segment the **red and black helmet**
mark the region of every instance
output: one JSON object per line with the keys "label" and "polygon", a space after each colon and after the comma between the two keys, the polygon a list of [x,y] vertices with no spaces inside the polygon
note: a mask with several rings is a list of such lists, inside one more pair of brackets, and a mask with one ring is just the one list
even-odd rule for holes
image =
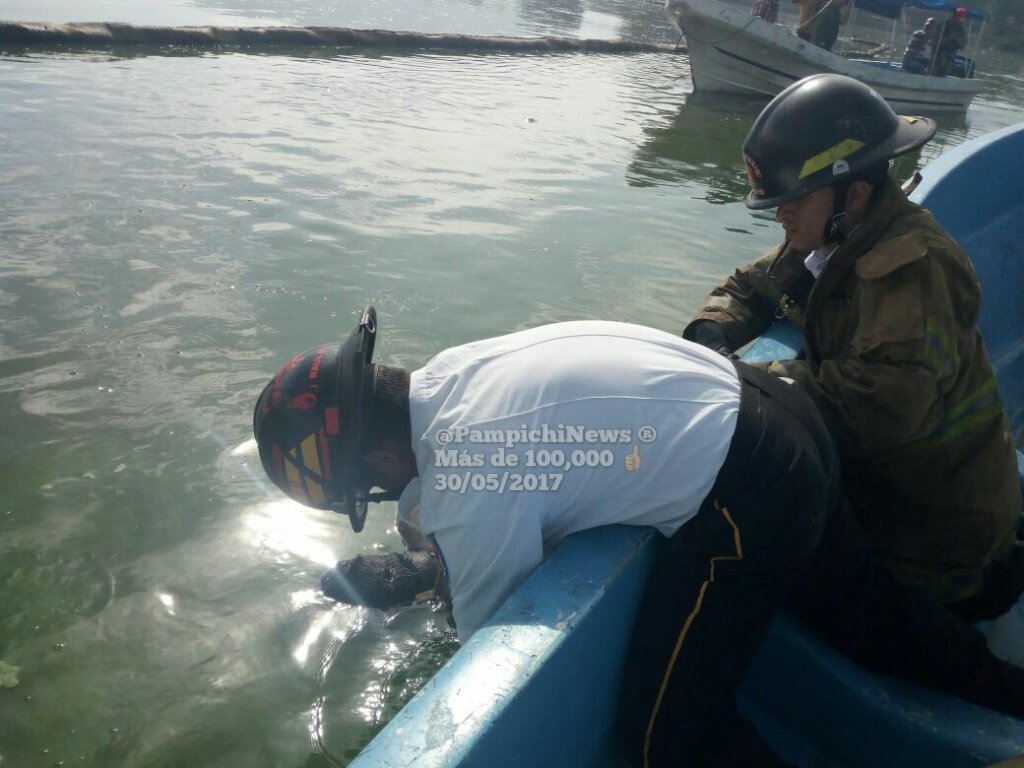
{"label": "red and black helmet", "polygon": [[931,139],[936,130],[936,123],[929,118],[898,116],[879,94],[860,81],[839,74],[816,74],[801,79],[778,94],[757,117],[743,144],[744,159],[751,188],[745,204],[752,209],[773,208],[822,188],[850,180],[871,167],[919,147]]}
{"label": "red and black helmet", "polygon": [[348,514],[354,531],[360,532],[365,522],[368,501],[373,499],[360,470],[362,442],[374,408],[376,369],[372,362],[377,326],[376,314],[373,306],[366,306],[358,325],[343,344],[336,343],[318,346],[292,358],[265,387],[256,404],[253,420],[253,428],[263,466],[270,479],[290,497],[305,505]]}

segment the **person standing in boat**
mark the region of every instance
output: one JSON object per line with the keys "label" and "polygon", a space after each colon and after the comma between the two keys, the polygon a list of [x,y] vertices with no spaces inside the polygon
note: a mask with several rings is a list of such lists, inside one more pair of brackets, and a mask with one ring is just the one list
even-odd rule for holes
{"label": "person standing in boat", "polygon": [[786,598],[845,650],[877,671],[932,683],[976,703],[1024,716],[1024,674],[989,655],[980,633],[929,602],[920,603],[873,564],[842,506],[836,451],[821,418],[809,397],[776,377],[659,330],[615,322],[559,323],[450,348],[413,373],[372,362],[378,319],[370,306],[345,344],[326,344],[292,358],[265,387],[255,406],[253,426],[263,468],[279,489],[303,504],[345,513],[361,530],[368,502],[397,498],[400,517],[417,526],[431,543],[434,554],[403,560],[394,555],[358,558],[326,574],[322,586],[331,597],[356,602],[447,587],[460,641],[474,634],[563,538],[575,532],[611,524],[652,526],[665,535],[635,628],[624,678],[622,717],[626,747],[643,766],[777,765],[755,732],[734,715],[733,694],[778,605]]}
{"label": "person standing in boat", "polygon": [[937,76],[945,76],[950,73],[956,54],[967,46],[967,33],[965,23],[967,15],[967,10],[961,7],[956,9],[951,17],[944,21],[938,30],[933,74]]}
{"label": "person standing in boat", "polygon": [[928,17],[925,22],[922,28],[926,36],[926,41],[929,52],[929,71],[932,67],[936,48],[938,41],[938,36],[939,30],[935,17]]}
{"label": "person standing in boat", "polygon": [[840,15],[839,0],[831,0],[821,10],[815,24],[811,41],[818,47],[831,51],[838,37],[840,22]]}
{"label": "person standing in boat", "polygon": [[796,32],[797,36],[827,50],[831,51],[838,37],[839,27],[846,24],[850,17],[853,9],[853,0],[794,0],[799,6],[799,14]]}
{"label": "person standing in boat", "polygon": [[838,75],[814,75],[786,88],[759,115],[742,145],[751,189],[746,206],[756,210],[774,209],[785,234],[785,241],[759,260],[742,267],[711,292],[682,335],[728,355],[762,333],[778,318],[788,318],[804,335],[804,358],[764,364],[767,372],[795,380],[815,401],[838,444],[848,496],[877,556],[899,580],[927,592],[970,620],[997,617],[1015,602],[1024,585],[1017,531],[1023,509],[1014,444],[979,328],[980,287],[967,255],[927,211],[910,202],[889,175],[889,159],[922,146],[936,131],[932,120],[899,117],[877,93],[858,81]]}
{"label": "person standing in boat", "polygon": [[798,19],[796,31],[797,36],[805,40],[810,41],[813,39],[814,29],[818,19],[818,15],[821,9],[827,0],[793,0],[794,3],[798,5]]}

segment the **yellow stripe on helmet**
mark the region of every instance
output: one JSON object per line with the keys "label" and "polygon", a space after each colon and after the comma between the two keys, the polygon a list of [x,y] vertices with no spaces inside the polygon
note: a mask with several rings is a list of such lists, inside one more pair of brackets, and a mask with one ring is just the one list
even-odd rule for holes
{"label": "yellow stripe on helmet", "polygon": [[322,471],[317,434],[313,433],[303,440],[297,447],[293,448],[284,455],[284,467],[290,496],[301,503],[314,506],[322,504],[326,499],[322,478]]}
{"label": "yellow stripe on helmet", "polygon": [[322,478],[323,472],[320,457],[318,436],[314,433],[305,438],[300,445],[303,462],[307,470],[305,480],[306,488],[311,502],[314,506],[322,504],[326,498],[322,484],[312,478]]}
{"label": "yellow stripe on helmet", "polygon": [[854,139],[845,139],[826,150],[806,160],[800,171],[799,178],[802,179],[843,159],[865,146],[864,142]]}
{"label": "yellow stripe on helmet", "polygon": [[317,442],[317,436],[315,433],[310,435],[301,442],[300,447],[302,454],[302,462],[306,469],[318,475],[322,475],[322,471],[320,461]]}
{"label": "yellow stripe on helmet", "polygon": [[309,505],[310,500],[306,492],[304,484],[300,473],[296,465],[297,457],[294,449],[285,456],[284,466],[289,488],[289,495],[297,501],[304,504]]}
{"label": "yellow stripe on helmet", "polygon": [[326,495],[321,484],[307,477],[306,482],[307,490],[312,506],[321,506],[326,500]]}

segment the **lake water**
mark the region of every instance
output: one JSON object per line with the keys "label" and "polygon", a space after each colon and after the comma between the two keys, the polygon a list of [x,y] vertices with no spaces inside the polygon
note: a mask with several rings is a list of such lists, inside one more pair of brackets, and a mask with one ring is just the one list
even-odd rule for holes
{"label": "lake water", "polygon": [[[354,536],[343,518],[286,503],[265,481],[251,442],[251,406],[266,380],[294,352],[347,335],[364,303],[375,303],[383,326],[376,359],[412,368],[452,344],[554,321],[587,318],[628,320],[678,332],[713,282],[775,243],[780,233],[770,216],[748,212],[738,148],[760,105],[749,101],[693,96],[685,56],[402,53],[368,49],[345,53],[7,52],[0,56],[0,678],[9,664],[20,668],[15,686],[0,689],[0,766],[321,766],[345,764],[451,652],[455,644],[442,616],[420,607],[390,616],[332,604],[318,593],[319,575],[338,559],[399,547],[390,504],[374,510],[362,536]],[[546,35],[673,40],[658,4],[617,0],[437,0],[407,4],[348,1],[0,0],[0,20],[120,21],[138,24],[323,25],[484,35]],[[937,140],[899,166],[903,176],[966,139],[1024,119],[1024,58],[991,54],[981,65],[990,82],[965,117],[941,118]]]}

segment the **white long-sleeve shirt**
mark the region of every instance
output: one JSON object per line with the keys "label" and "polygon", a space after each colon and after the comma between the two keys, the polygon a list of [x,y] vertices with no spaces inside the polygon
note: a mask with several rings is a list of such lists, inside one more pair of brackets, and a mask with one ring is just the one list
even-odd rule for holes
{"label": "white long-sleeve shirt", "polygon": [[646,327],[614,322],[575,322],[550,325],[445,350],[411,375],[410,399],[413,445],[420,477],[404,489],[399,511],[420,505],[420,529],[435,538],[445,562],[459,636],[465,642],[542,561],[544,551],[571,533],[608,524],[651,525],[668,537],[696,513],[724,462],[736,424],[740,387],[735,368],[723,357],[697,344]]}

